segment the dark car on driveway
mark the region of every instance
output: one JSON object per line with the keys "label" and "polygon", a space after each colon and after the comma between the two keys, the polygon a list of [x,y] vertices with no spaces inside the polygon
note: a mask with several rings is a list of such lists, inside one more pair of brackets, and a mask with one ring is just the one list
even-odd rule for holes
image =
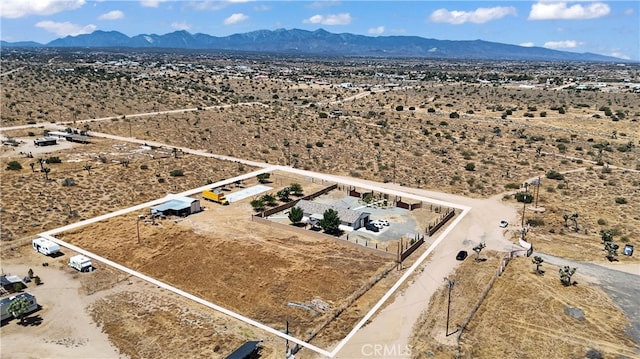
{"label": "dark car on driveway", "polygon": [[462,250],[458,252],[456,256],[456,259],[462,261],[462,260],[466,259],[467,255],[468,255],[467,251]]}

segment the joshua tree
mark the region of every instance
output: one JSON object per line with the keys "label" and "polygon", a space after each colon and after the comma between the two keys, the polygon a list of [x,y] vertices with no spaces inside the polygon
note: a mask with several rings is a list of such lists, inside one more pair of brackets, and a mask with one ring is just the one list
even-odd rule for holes
{"label": "joshua tree", "polygon": [[47,167],[43,167],[42,169],[42,173],[43,171],[45,175],[45,180],[49,180],[48,174],[51,172],[51,168]]}
{"label": "joshua tree", "polygon": [[611,242],[613,238],[613,231],[611,230],[601,230],[600,232],[602,241],[603,242],[601,243],[606,245],[607,242]]}
{"label": "joshua tree", "polygon": [[29,165],[32,171],[33,172],[34,172],[34,168],[35,164],[34,162],[30,162]]}
{"label": "joshua tree", "polygon": [[41,168],[41,171],[45,170],[44,169],[44,167],[45,159],[44,159],[40,157],[40,158],[37,159],[38,162]]}
{"label": "joshua tree", "polygon": [[616,261],[617,253],[618,248],[619,250],[619,245],[610,241],[606,241],[604,246],[604,250],[608,252],[606,258],[610,261]]}
{"label": "joshua tree", "polygon": [[15,317],[20,318],[20,324],[24,324],[24,316],[28,309],[29,304],[27,297],[20,297],[15,299],[11,302],[7,308],[7,312],[11,313]]}
{"label": "joshua tree", "polygon": [[486,243],[484,242],[480,242],[479,244],[474,247],[473,246],[473,251],[475,251],[477,255],[476,256],[476,261],[478,261],[480,260],[479,255],[480,257],[480,252],[486,247]]}
{"label": "joshua tree", "polygon": [[83,169],[87,171],[90,176],[91,174],[91,170],[92,166],[89,164],[87,164],[83,166]]}
{"label": "joshua tree", "polygon": [[544,260],[539,256],[534,256],[534,259],[533,257],[532,262],[536,265],[536,269],[535,270],[536,274],[542,274],[545,272],[542,270],[540,270],[540,266],[543,264]]}
{"label": "joshua tree", "polygon": [[570,217],[571,220],[574,224],[574,228],[577,233],[579,231],[578,222],[577,224],[578,213],[573,213]]}
{"label": "joshua tree", "polygon": [[568,224],[567,223],[570,217],[568,214],[564,214],[563,216],[564,222],[564,226],[567,227],[568,227]]}
{"label": "joshua tree", "polygon": [[560,276],[560,279],[563,285],[568,286],[575,284],[571,279],[576,270],[576,267],[572,268],[568,266],[565,266],[559,269]]}
{"label": "joshua tree", "polygon": [[257,180],[258,178],[259,183],[265,183],[270,177],[270,173],[264,173],[257,175]]}

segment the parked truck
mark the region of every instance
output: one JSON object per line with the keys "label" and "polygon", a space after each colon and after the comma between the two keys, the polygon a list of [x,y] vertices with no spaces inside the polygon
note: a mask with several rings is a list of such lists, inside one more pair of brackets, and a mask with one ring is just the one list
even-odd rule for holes
{"label": "parked truck", "polygon": [[32,240],[32,246],[34,250],[45,255],[52,255],[56,254],[60,252],[60,248],[58,244],[57,244],[52,241],[45,238],[40,237]]}
{"label": "parked truck", "polygon": [[73,268],[81,272],[89,272],[93,271],[93,267],[92,264],[91,259],[83,255],[77,255],[70,258],[69,261],[68,265]]}
{"label": "parked truck", "polygon": [[225,198],[224,192],[223,192],[219,189],[209,189],[202,192],[202,196],[206,199],[223,205],[228,205],[229,201]]}

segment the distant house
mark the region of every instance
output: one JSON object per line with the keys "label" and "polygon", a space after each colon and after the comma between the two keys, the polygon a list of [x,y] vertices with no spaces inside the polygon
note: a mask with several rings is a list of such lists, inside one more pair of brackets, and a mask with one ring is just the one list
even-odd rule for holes
{"label": "distant house", "polygon": [[65,132],[57,131],[51,131],[47,134],[51,137],[63,138],[69,142],[88,143],[90,142],[88,136],[77,134]]}
{"label": "distant house", "polygon": [[188,197],[176,197],[160,205],[155,206],[151,208],[151,215],[164,215],[187,216],[201,211],[200,200]]}
{"label": "distant house", "polygon": [[16,284],[20,284],[22,288],[23,286],[24,288],[24,284],[21,278],[15,275],[5,275],[7,274],[0,276],[0,286],[5,290],[9,292],[15,291],[14,290],[14,285]]}
{"label": "distant house", "polygon": [[318,203],[306,200],[301,200],[295,205],[303,210],[304,216],[315,219],[322,219],[324,212],[328,209],[332,209],[337,212],[342,224],[343,225],[351,227],[355,230],[365,226],[366,223],[369,222],[370,213],[353,210],[340,206]]}
{"label": "distant house", "polygon": [[45,146],[56,145],[57,143],[57,139],[54,137],[44,137],[42,138],[38,138],[35,140],[34,141],[34,145],[37,146]]}
{"label": "distant house", "polygon": [[225,358],[228,359],[256,359],[260,357],[260,351],[261,347],[260,345],[260,341],[250,341],[245,343],[241,346],[235,351]]}

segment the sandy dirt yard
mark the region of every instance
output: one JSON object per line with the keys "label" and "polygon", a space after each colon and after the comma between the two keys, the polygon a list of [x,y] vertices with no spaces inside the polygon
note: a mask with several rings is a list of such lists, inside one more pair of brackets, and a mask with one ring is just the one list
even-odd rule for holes
{"label": "sandy dirt yard", "polygon": [[[282,341],[272,336],[152,285],[98,263],[93,273],[79,273],[65,265],[72,252],[66,250],[63,256],[56,258],[46,257],[34,252],[27,246],[20,249],[3,253],[3,270],[7,273],[25,276],[30,267],[42,280],[42,285],[29,284],[25,291],[36,296],[41,309],[28,315],[26,321],[29,325],[20,325],[16,319],[3,322],[1,329],[1,358],[173,358],[182,356],[216,358],[224,357],[248,340],[263,340],[263,357],[275,359],[273,348],[283,346]],[[50,265],[42,266],[43,261]]]}

